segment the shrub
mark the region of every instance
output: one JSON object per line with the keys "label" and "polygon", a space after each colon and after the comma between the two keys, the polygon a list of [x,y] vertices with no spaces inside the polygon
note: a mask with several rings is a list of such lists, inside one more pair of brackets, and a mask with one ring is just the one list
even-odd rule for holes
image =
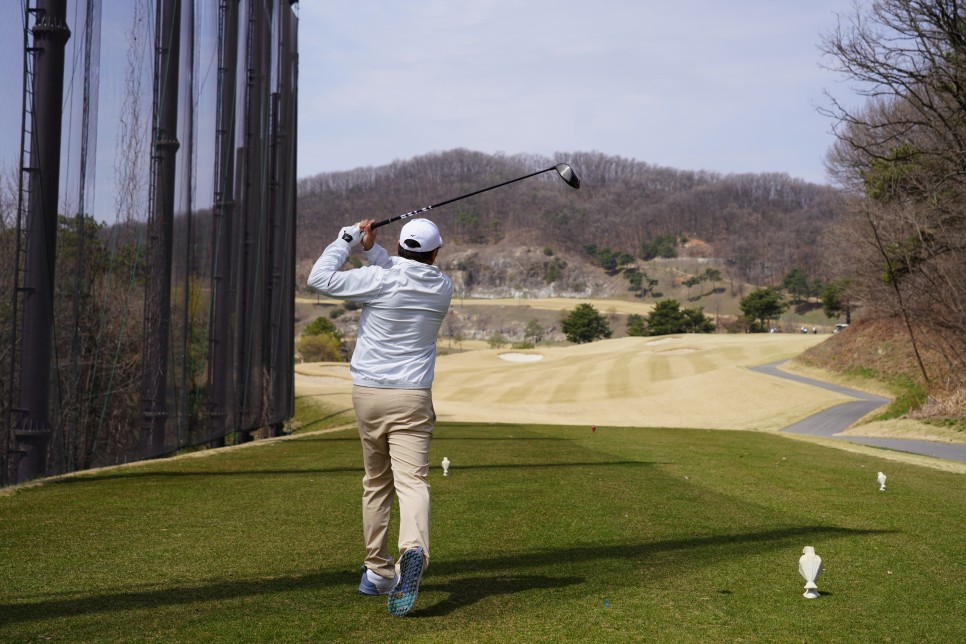
{"label": "shrub", "polygon": [[507,345],[508,341],[506,337],[501,333],[497,331],[491,334],[487,341],[490,348],[501,348]]}
{"label": "shrub", "polygon": [[310,362],[345,362],[344,345],[341,341],[330,334],[307,335],[303,334],[300,339],[299,348],[303,361]]}
{"label": "shrub", "polygon": [[581,303],[573,310],[568,312],[562,321],[562,329],[568,341],[575,343],[584,343],[603,338],[611,338],[612,332],[606,319],[591,305],[587,303]]}
{"label": "shrub", "polygon": [[328,334],[333,336],[340,341],[342,340],[341,334],[333,323],[329,320],[323,317],[318,317],[303,330],[302,336],[312,336]]}

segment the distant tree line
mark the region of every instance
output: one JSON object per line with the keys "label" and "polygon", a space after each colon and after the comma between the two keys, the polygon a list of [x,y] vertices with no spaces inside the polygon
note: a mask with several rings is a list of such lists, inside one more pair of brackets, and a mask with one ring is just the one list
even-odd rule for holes
{"label": "distant tree line", "polygon": [[[843,314],[851,315],[851,303],[841,294],[847,290],[847,281],[838,280],[825,284],[818,282],[803,287],[801,269],[793,269],[784,279],[781,286],[757,288],[740,300],[741,317],[728,328],[733,332],[765,333],[774,328],[773,323],[787,311],[790,305],[785,296],[791,297],[793,302],[806,297],[818,298],[821,291],[821,304],[828,318],[836,318]],[[629,336],[652,336],[682,333],[713,333],[717,330],[714,320],[705,314],[702,308],[683,308],[677,300],[670,298],[657,301],[654,307],[647,315],[631,314],[627,317],[626,331]],[[584,303],[565,313],[562,319],[562,327],[568,342],[583,343],[611,337],[611,330],[607,321],[592,305]],[[715,269],[708,269],[702,274],[691,279],[700,282],[721,278]],[[803,288],[815,291],[804,293]]]}
{"label": "distant tree line", "polygon": [[681,308],[680,303],[674,299],[666,299],[658,302],[652,311],[646,315],[632,314],[628,316],[627,325],[627,333],[631,336],[653,336],[680,333],[712,333],[716,330],[712,320],[704,314],[702,308]]}

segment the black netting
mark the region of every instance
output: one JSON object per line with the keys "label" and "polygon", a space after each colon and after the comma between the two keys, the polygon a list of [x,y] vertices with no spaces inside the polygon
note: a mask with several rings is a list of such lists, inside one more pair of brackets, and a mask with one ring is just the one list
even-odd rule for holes
{"label": "black netting", "polygon": [[[11,159],[0,183],[0,377],[6,430],[3,451],[3,483],[165,454],[190,446],[248,440],[256,433],[277,434],[292,412],[297,17],[287,0],[230,0],[195,2],[172,0],[34,0],[19,7],[25,37],[8,59],[24,62],[15,86],[24,86],[23,154]],[[34,71],[38,48],[49,62],[59,45],[63,52],[61,144],[44,152],[54,122],[33,97],[57,92],[49,73]],[[57,248],[49,271],[29,269],[31,258],[45,259]],[[60,32],[49,17],[63,15]]]}

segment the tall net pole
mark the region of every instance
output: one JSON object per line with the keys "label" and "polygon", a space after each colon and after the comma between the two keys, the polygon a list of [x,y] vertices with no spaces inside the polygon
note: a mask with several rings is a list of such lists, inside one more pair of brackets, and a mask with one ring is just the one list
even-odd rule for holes
{"label": "tall net pole", "polygon": [[65,46],[71,34],[66,22],[66,0],[39,0],[35,10],[36,19],[32,29],[33,47],[24,54],[33,58],[32,101],[24,109],[32,109],[32,130],[29,134],[30,167],[21,167],[22,182],[25,175],[28,186],[26,198],[27,212],[23,283],[19,289],[23,297],[19,397],[13,434],[16,459],[14,482],[23,482],[45,474],[48,448],[52,431],[50,420],[50,381],[53,335],[53,305],[60,177],[63,89]]}
{"label": "tall net pole", "polygon": [[176,158],[179,145],[177,134],[181,0],[157,0],[155,79],[150,198],[148,229],[148,275],[145,300],[142,399],[142,449],[145,457],[164,453],[166,423],[168,415],[167,396],[171,318],[171,285]]}

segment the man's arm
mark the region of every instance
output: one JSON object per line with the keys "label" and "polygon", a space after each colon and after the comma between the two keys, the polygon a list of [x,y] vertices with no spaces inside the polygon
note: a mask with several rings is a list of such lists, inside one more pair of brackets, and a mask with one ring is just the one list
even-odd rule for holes
{"label": "man's arm", "polygon": [[383,247],[376,243],[368,250],[364,250],[364,255],[371,266],[372,265],[387,269],[392,266],[391,258],[388,253]]}
{"label": "man's arm", "polygon": [[387,251],[376,243],[377,231],[371,227],[375,220],[369,219],[361,220],[358,225],[363,234],[360,242],[366,258],[370,265],[377,266],[387,269],[392,267],[392,263]]}
{"label": "man's arm", "polygon": [[332,279],[348,257],[350,246],[340,238],[328,245],[315,263],[309,275],[307,283],[310,288],[324,294],[329,294]]}
{"label": "man's arm", "polygon": [[[360,302],[366,302],[379,292],[382,282],[380,269],[371,267],[344,271],[339,270],[345,262],[352,247],[360,243],[363,238],[363,225],[371,220],[365,220],[356,226],[343,228],[336,240],[329,244],[315,263],[307,281],[308,286],[323,295]],[[374,234],[366,230],[365,237],[371,237],[369,253],[374,251]]]}

